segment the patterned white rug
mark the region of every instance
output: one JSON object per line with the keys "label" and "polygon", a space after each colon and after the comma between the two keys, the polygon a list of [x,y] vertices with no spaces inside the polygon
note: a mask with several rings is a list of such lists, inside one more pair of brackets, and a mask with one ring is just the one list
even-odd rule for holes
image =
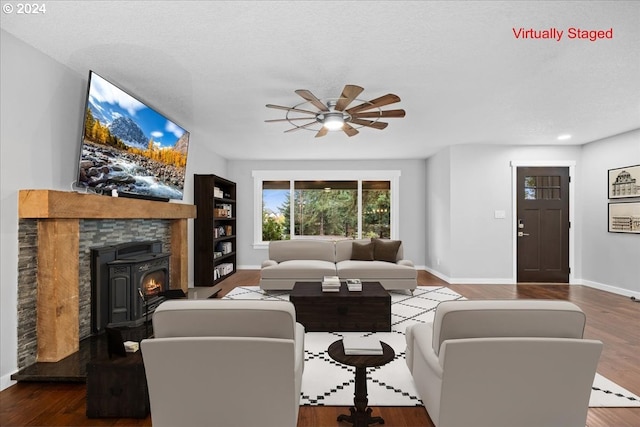
{"label": "patterned white rug", "polygon": [[[413,296],[403,292],[390,292],[392,300],[392,331],[373,333],[382,341],[394,348],[396,356],[393,361],[383,366],[367,369],[367,383],[369,406],[421,406],[422,403],[416,392],[412,378],[405,361],[405,329],[409,324],[431,322],[436,305],[441,301],[463,299],[465,298],[445,287],[429,286],[419,286],[415,291]],[[302,383],[301,405],[316,406],[349,406],[353,405],[354,381],[354,368],[333,361],[327,354],[327,349],[331,343],[349,334],[358,335],[370,335],[370,333],[344,332],[337,333],[319,332],[307,332],[305,336],[305,366]],[[640,398],[634,394],[596,373],[590,401],[589,407],[640,407]],[[289,293],[285,291],[276,291],[264,292],[257,286],[237,287],[223,298],[230,299],[289,300]]]}

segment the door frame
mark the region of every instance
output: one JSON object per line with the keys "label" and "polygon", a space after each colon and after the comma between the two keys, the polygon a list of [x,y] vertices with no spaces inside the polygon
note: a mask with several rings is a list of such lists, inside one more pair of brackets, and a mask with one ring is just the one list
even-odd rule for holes
{"label": "door frame", "polygon": [[575,220],[575,169],[576,161],[572,160],[512,160],[510,163],[512,170],[512,250],[513,255],[512,264],[512,279],[513,283],[517,284],[517,203],[517,167],[567,167],[569,170],[569,220],[571,225],[569,229],[569,284],[578,284],[575,280],[575,247],[574,242],[576,225]]}

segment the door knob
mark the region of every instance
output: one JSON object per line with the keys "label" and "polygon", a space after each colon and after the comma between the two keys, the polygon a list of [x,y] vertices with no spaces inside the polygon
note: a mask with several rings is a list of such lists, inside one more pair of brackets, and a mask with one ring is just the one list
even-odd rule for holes
{"label": "door knob", "polygon": [[521,232],[519,232],[517,233],[518,237],[529,236],[529,234],[527,233]]}

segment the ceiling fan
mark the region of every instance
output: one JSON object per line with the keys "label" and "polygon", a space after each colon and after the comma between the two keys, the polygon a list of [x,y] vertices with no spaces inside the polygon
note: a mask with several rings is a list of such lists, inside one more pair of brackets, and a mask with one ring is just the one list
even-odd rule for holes
{"label": "ceiling fan", "polygon": [[[380,118],[401,118],[405,116],[405,111],[401,109],[383,111],[380,107],[399,102],[400,98],[393,94],[388,94],[369,101],[364,101],[357,98],[364,89],[355,85],[345,85],[340,97],[321,100],[308,90],[301,89],[294,91],[306,101],[291,107],[267,104],[266,107],[288,111],[284,119],[277,119],[265,120],[265,122],[289,122],[295,128],[287,129],[285,133],[303,129],[317,132],[315,138],[324,136],[330,131],[341,130],[350,137],[359,133],[357,128],[368,127],[381,130],[387,127],[388,123],[379,121]],[[355,106],[347,109],[354,101],[360,102]],[[295,123],[307,122],[300,125]]]}

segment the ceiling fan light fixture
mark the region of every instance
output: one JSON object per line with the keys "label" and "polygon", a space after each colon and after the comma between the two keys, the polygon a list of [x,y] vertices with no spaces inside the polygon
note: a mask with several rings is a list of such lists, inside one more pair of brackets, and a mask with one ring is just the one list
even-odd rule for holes
{"label": "ceiling fan light fixture", "polygon": [[344,122],[344,118],[342,113],[337,112],[326,113],[322,123],[324,127],[331,131],[339,130],[343,128]]}
{"label": "ceiling fan light fixture", "polygon": [[[359,133],[358,128],[366,127],[381,130],[387,127],[388,123],[378,120],[382,118],[401,118],[405,116],[405,111],[401,109],[389,110],[382,110],[381,107],[401,101],[397,95],[390,93],[368,101],[357,98],[364,89],[359,86],[346,84],[339,98],[321,99],[306,89],[299,89],[294,92],[306,101],[292,107],[288,107],[271,104],[265,104],[269,108],[273,108],[287,111],[285,118],[279,119],[265,120],[265,122],[289,122],[293,127],[283,132],[287,133],[300,130],[307,130],[315,132],[315,138],[326,136],[329,132],[342,131],[349,137],[353,137]],[[355,106],[349,106],[356,102]]]}

